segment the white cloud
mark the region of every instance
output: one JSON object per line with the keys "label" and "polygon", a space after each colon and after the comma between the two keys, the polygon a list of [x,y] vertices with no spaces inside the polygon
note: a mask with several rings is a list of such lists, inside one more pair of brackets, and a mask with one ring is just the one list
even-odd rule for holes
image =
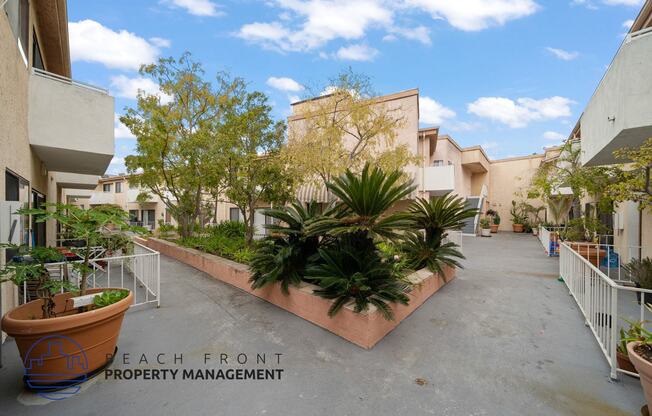
{"label": "white cloud", "polygon": [[114,135],[115,139],[134,139],[136,138],[131,132],[119,119],[120,115],[116,113],[114,120]]}
{"label": "white cloud", "polygon": [[519,128],[527,126],[530,122],[554,119],[571,116],[570,106],[574,101],[564,97],[555,96],[538,100],[530,98],[519,98],[515,101],[508,98],[500,97],[481,97],[472,103],[468,104],[468,112],[478,116],[505,124],[513,128]]}
{"label": "white cloud", "polygon": [[397,34],[409,40],[415,40],[423,44],[427,45],[431,45],[430,33],[430,29],[424,26],[418,26],[414,28],[406,28],[396,27],[388,29],[389,32],[391,32],[382,39],[386,41],[391,41],[396,39],[396,34]]}
{"label": "white cloud", "polygon": [[547,131],[543,134],[543,138],[547,140],[558,142],[560,142],[566,139],[566,137],[564,134],[552,131]]}
{"label": "white cloud", "polygon": [[298,92],[303,90],[305,88],[301,84],[291,78],[285,77],[271,77],[267,79],[266,84],[275,89],[288,92]]}
{"label": "white cloud", "polygon": [[426,25],[409,28],[397,26],[395,21],[397,16],[402,14],[427,13],[437,20],[443,19],[456,28],[469,31],[480,30],[533,14],[541,7],[533,0],[408,0],[396,1],[380,0],[269,0],[266,4],[281,9],[276,21],[248,23],[242,26],[234,35],[250,42],[259,44],[264,47],[284,52],[293,51],[310,51],[321,48],[329,42],[338,39],[349,41],[363,39],[370,29],[380,29],[386,32],[384,40],[391,41],[399,36],[426,44],[431,44],[430,31]]}
{"label": "white cloud", "polygon": [[80,22],[69,22],[69,33],[71,60],[76,61],[97,62],[111,68],[134,70],[139,69],[140,65],[155,62],[160,52],[159,47],[143,38],[125,30],[114,31],[93,20],[81,20]]}
{"label": "white cloud", "polygon": [[539,10],[540,6],[532,0],[417,0],[406,0],[406,5],[428,12],[435,19],[445,19],[454,27],[466,31],[475,31],[485,29],[491,26],[502,25],[511,20],[529,16]]}
{"label": "white cloud", "polygon": [[143,77],[130,78],[124,75],[120,75],[111,77],[111,89],[114,94],[119,97],[136,100],[139,90],[149,95],[156,95],[160,97],[161,103],[166,104],[172,101],[172,97],[169,95],[164,93],[160,90],[159,85],[149,78]]}
{"label": "white cloud", "polygon": [[184,9],[190,14],[198,16],[212,16],[212,17],[224,15],[217,4],[209,0],[163,0],[160,2],[170,5],[170,6]]}
{"label": "white cloud", "polygon": [[631,29],[632,25],[634,24],[634,20],[632,19],[630,19],[623,22],[622,26],[628,30]]}
{"label": "white cloud", "polygon": [[552,54],[559,59],[567,61],[570,61],[575,59],[579,56],[579,52],[572,52],[557,48],[550,47],[546,47],[546,50]]}
{"label": "white cloud", "polygon": [[363,44],[354,44],[346,47],[342,47],[335,53],[335,57],[341,60],[364,61],[372,61],[379,53],[377,49],[368,46]]}
{"label": "white cloud", "polygon": [[159,37],[151,37],[153,38],[149,38],[149,41],[156,46],[160,48],[167,48],[171,46],[171,41],[167,39]]}
{"label": "white cloud", "polygon": [[430,97],[424,96],[419,96],[419,115],[420,121],[426,124],[439,125],[447,120],[455,117],[456,113],[452,110],[444,106]]}

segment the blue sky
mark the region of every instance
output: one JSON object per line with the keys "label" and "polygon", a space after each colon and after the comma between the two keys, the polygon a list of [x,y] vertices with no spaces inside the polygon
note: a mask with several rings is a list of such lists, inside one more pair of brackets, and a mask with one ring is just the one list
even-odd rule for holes
{"label": "blue sky", "polygon": [[[463,146],[482,144],[492,159],[538,152],[569,134],[642,5],[642,0],[391,0],[269,0],[265,1],[189,0],[68,0],[73,78],[108,88],[116,98],[116,114],[121,114],[126,106],[134,106],[136,90],[157,91],[157,85],[138,76],[138,64],[190,51],[204,66],[208,77],[225,70],[246,79],[251,88],[267,92],[273,104],[275,117],[286,118],[292,99],[305,98],[308,90],[326,86],[328,79],[347,67],[370,76],[377,92],[383,94],[419,87],[422,126],[438,125]],[[132,152],[135,142],[122,125],[116,124],[116,156],[108,172],[124,172],[123,157]]]}

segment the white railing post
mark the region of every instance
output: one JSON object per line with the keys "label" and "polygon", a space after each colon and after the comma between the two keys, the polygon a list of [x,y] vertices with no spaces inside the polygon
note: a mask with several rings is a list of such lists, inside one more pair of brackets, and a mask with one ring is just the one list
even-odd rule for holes
{"label": "white railing post", "polygon": [[618,380],[618,375],[617,348],[619,340],[618,337],[617,325],[618,319],[617,315],[618,309],[618,288],[615,286],[611,286],[611,312],[609,316],[611,320],[610,337],[610,347],[611,369],[610,378],[614,380]]}

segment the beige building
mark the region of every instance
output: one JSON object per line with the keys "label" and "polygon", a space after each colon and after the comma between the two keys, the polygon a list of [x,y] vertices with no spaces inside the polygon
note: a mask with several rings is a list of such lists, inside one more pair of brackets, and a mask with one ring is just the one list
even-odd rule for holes
{"label": "beige building", "polygon": [[[580,139],[582,163],[589,166],[608,165],[623,162],[615,159],[613,152],[619,148],[640,146],[644,141],[652,136],[652,38],[652,0],[647,0],[601,80],[570,137]],[[636,202],[625,202],[617,205],[613,218],[614,242],[617,252],[624,257],[652,256],[652,213],[650,209],[640,210]]]}
{"label": "beige building", "polygon": [[[33,223],[31,218],[14,214],[17,209],[23,207],[37,207],[46,202],[61,202],[64,189],[94,189],[98,176],[103,174],[111,161],[114,151],[114,100],[106,90],[72,81],[68,34],[67,6],[65,0],[36,1],[22,0],[8,0],[0,10],[0,109],[0,166],[3,171],[0,175],[0,241],[34,245],[56,245],[57,227],[55,223],[41,224]],[[1,292],[1,313],[16,305],[17,293],[11,283],[3,283]],[[1,263],[13,254],[7,249],[0,259]]]}
{"label": "beige building", "polygon": [[97,206],[106,205],[118,206],[130,214],[130,224],[144,227],[152,231],[158,228],[161,223],[177,225],[161,198],[136,186],[130,186],[128,175],[118,175],[116,176],[103,176],[97,182],[96,187],[92,190],[65,190],[64,197],[67,203],[79,206],[86,209]]}

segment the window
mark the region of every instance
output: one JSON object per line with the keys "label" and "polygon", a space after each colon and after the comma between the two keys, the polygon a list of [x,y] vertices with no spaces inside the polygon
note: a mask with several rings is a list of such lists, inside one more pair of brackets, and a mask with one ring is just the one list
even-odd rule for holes
{"label": "window", "polygon": [[108,183],[107,184],[103,184],[103,192],[111,192],[112,186],[112,184]]}
{"label": "window", "polygon": [[236,222],[240,221],[240,212],[238,208],[230,208],[230,221],[232,221]]}
{"label": "window", "polygon": [[25,59],[28,55],[29,35],[30,31],[29,20],[29,0],[19,0],[19,14],[18,39],[22,48],[22,52]]}
{"label": "window", "polygon": [[121,193],[122,191],[122,182],[116,182],[115,185],[115,193]]}
{"label": "window", "polygon": [[32,65],[35,68],[42,69],[40,70],[45,70],[39,45],[37,36],[36,31],[33,31],[33,41],[32,50],[33,54]]}
{"label": "window", "polygon": [[442,160],[436,160],[434,161],[433,162],[433,166],[436,167],[444,166],[444,161]]}
{"label": "window", "polygon": [[132,225],[135,225],[137,222],[138,224],[138,210],[129,210],[129,220]]}
{"label": "window", "polygon": [[449,160],[448,163],[448,165],[453,165],[452,161]]}
{"label": "window", "polygon": [[[29,182],[26,180],[8,171],[5,171],[5,201],[11,201],[17,204],[19,208],[29,208],[30,201]],[[11,215],[11,223],[7,236],[7,242],[17,243],[19,245],[28,245],[30,242],[30,229],[29,216],[25,215],[18,216],[16,215]],[[16,254],[16,250],[6,249],[7,259],[9,259]]]}

